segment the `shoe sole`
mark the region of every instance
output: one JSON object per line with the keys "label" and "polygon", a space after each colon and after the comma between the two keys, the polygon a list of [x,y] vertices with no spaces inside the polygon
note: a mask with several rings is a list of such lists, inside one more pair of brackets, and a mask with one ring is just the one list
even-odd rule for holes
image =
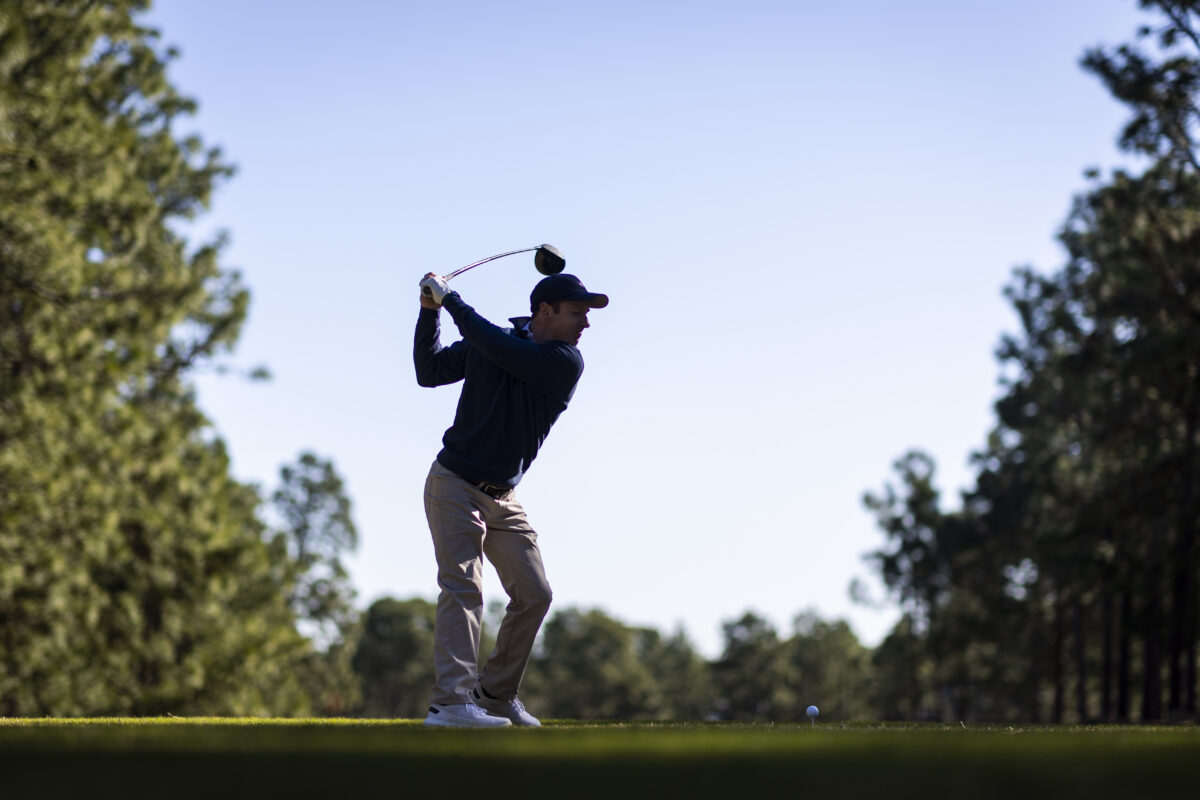
{"label": "shoe sole", "polygon": [[494,716],[500,716],[501,718],[508,719],[513,726],[518,727],[541,727],[540,721],[536,721],[532,723],[528,723],[516,720],[493,712],[488,712]]}
{"label": "shoe sole", "polygon": [[475,724],[431,718],[427,717],[423,723],[425,726],[436,727],[471,728],[478,729],[503,728],[512,726],[511,721],[505,719],[504,724]]}
{"label": "shoe sole", "polygon": [[532,723],[523,722],[508,715],[505,710],[496,710],[489,708],[487,699],[480,697],[476,692],[472,698],[474,703],[490,715],[509,720],[513,726],[522,727],[541,727],[541,723],[535,717]]}
{"label": "shoe sole", "polygon": [[541,727],[541,722],[536,720],[531,723],[523,722],[508,716],[504,713],[490,709],[480,703],[480,707],[484,708],[490,715],[509,720],[513,726],[522,727]]}

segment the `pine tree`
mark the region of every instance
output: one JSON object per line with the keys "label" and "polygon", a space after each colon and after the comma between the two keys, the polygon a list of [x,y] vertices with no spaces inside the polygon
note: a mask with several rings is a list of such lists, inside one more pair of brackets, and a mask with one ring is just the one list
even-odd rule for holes
{"label": "pine tree", "polygon": [[287,553],[264,543],[257,491],[232,479],[226,450],[197,406],[188,373],[232,348],[247,310],[248,294],[237,275],[219,267],[220,240],[192,248],[177,229],[206,206],[216,183],[233,173],[218,151],[176,131],[177,123],[196,107],[171,86],[165,72],[173,52],[156,50],[157,35],[136,20],[149,3],[132,0],[6,0],[0,4],[0,715],[206,713],[288,713],[302,706],[288,667],[304,648],[286,603]]}

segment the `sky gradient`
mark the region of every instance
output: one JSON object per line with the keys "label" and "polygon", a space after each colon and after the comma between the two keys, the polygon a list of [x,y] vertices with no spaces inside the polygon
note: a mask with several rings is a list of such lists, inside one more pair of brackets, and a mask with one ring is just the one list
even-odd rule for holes
{"label": "sky gradient", "polygon": [[[183,52],[169,76],[201,109],[179,129],[221,146],[238,171],[189,234],[197,242],[225,229],[231,238],[223,263],[242,272],[254,295],[249,320],[230,364],[269,367],[275,378],[265,385],[208,374],[198,377],[199,402],[229,445],[236,476],[272,488],[282,465],[307,448],[334,461],[353,499],[362,546],[349,563],[361,606],[382,595],[435,597],[435,568],[421,501],[423,481],[455,409],[457,388],[417,388],[410,356],[419,279],[500,252],[552,242],[589,288],[611,296],[579,343],[587,366],[572,402],[518,491],[539,536],[557,607],[598,607],[630,624],[684,629],[706,656],[720,651],[722,622],[753,609],[789,636],[793,614],[808,609],[849,620],[865,644],[880,642],[898,613],[851,603],[847,589],[854,577],[883,597],[862,556],[884,542],[860,499],[891,478],[891,463],[910,447],[933,455],[948,506],[971,481],[968,455],[985,441],[998,391],[994,346],[1017,322],[1000,293],[1015,266],[1057,269],[1064,257],[1054,238],[1088,167],[1110,168],[1123,161],[1113,142],[1126,113],[1078,63],[1085,47],[1129,41],[1144,18],[1132,0],[816,2],[255,2],[164,0],[145,19]],[[478,311],[496,323],[525,312],[537,272],[521,255],[470,271],[451,284]],[[485,599],[504,599],[489,567]],[[444,314],[445,343],[457,330]]]}

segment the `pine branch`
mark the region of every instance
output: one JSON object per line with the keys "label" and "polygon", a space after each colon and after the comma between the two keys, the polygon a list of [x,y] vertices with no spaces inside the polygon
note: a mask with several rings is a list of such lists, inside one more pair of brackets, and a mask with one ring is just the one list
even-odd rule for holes
{"label": "pine branch", "polygon": [[1175,29],[1187,37],[1200,52],[1200,37],[1193,28],[1188,25],[1187,21],[1188,13],[1168,2],[1164,2],[1159,5],[1162,10],[1171,20],[1175,27]]}

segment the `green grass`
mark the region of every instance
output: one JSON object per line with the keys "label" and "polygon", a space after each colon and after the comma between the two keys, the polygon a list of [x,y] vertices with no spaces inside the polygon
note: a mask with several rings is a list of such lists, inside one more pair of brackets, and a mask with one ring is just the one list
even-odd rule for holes
{"label": "green grass", "polygon": [[438,796],[606,798],[661,797],[755,798],[769,792],[784,797],[963,798],[1131,798],[1200,796],[1200,729],[1193,727],[1084,727],[888,725],[595,724],[554,720],[539,730],[470,731],[425,729],[413,720],[155,719],[24,720],[0,719],[0,797],[99,797],[367,797],[410,798],[433,792]]}

